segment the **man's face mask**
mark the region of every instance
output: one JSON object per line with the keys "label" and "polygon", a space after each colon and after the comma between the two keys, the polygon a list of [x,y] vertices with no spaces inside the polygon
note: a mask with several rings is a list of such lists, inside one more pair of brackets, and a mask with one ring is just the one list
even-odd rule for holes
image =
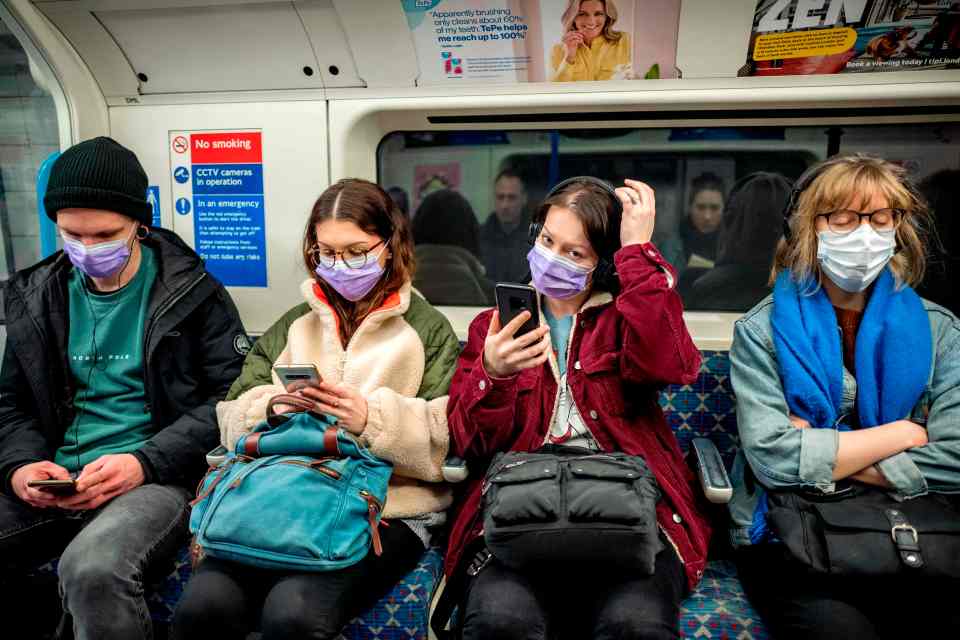
{"label": "man's face mask", "polygon": [[127,264],[131,255],[131,247],[133,236],[136,232],[136,226],[127,239],[120,239],[103,242],[91,245],[85,245],[79,240],[69,238],[61,232],[65,252],[74,266],[88,276],[95,278],[106,278],[114,275]]}

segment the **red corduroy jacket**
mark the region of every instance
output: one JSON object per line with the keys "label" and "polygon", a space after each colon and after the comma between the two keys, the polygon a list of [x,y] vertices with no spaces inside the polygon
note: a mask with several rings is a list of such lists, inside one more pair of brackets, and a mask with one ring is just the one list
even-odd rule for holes
{"label": "red corduroy jacket", "polygon": [[[601,449],[643,456],[664,494],[657,507],[657,522],[683,561],[691,589],[699,580],[704,570],[711,527],[702,510],[694,473],[686,466],[674,434],[666,423],[658,401],[660,389],[670,383],[688,384],[696,380],[701,357],[683,322],[681,299],[674,289],[675,273],[652,243],[623,247],[615,256],[622,291],[614,298],[606,293],[594,293],[574,319],[566,370],[572,395],[583,418]],[[492,310],[487,310],[473,321],[450,388],[448,414],[452,451],[470,461],[488,461],[497,451],[535,451],[544,444],[553,415],[558,388],[555,360],[505,379],[490,378],[482,365],[483,349]],[[452,512],[454,519],[445,564],[448,575],[456,571],[465,547],[482,535],[481,499],[482,472],[475,468]]]}

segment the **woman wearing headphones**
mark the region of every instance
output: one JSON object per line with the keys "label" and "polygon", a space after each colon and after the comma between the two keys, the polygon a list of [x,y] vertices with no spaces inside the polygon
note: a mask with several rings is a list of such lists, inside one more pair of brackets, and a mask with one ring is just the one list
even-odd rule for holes
{"label": "woman wearing headphones", "polygon": [[925,206],[905,180],[902,168],[877,158],[844,155],[814,167],[798,180],[785,212],[785,238],[780,241],[770,278],[775,291],[737,322],[730,357],[742,451],[734,467],[733,538],[744,589],[777,638],[868,638],[917,636],[919,615],[943,637],[956,637],[960,623],[954,595],[960,587],[960,512],[952,495],[960,492],[960,324],[949,311],[919,298],[911,287],[922,278],[926,258],[922,232],[927,223]]}
{"label": "woman wearing headphones", "polygon": [[658,550],[651,574],[625,570],[611,561],[573,567],[583,548],[557,548],[558,563],[533,572],[513,569],[483,550],[482,494],[490,487],[481,477],[473,476],[456,511],[445,567],[452,582],[465,571],[470,577],[459,609],[464,638],[547,638],[560,633],[569,638],[675,638],[679,601],[702,575],[710,526],[695,505],[693,475],[683,463],[679,447],[658,406],[659,388],[670,383],[689,383],[697,377],[700,357],[684,325],[674,272],[651,242],[655,219],[654,190],[633,179],[617,189],[595,178],[574,178],[558,185],[541,205],[530,231],[535,243],[528,257],[542,313],[539,328],[519,336],[517,330],[531,315],[525,311],[502,327],[498,312],[486,311],[473,321],[451,388],[448,418],[453,450],[480,469],[498,452],[538,452],[560,445],[588,453],[617,452],[643,458],[662,497],[648,516]]}

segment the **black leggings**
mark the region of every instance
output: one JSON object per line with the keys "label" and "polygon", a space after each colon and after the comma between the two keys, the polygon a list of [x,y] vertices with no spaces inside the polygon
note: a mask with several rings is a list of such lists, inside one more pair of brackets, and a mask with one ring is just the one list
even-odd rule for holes
{"label": "black leggings", "polygon": [[424,552],[423,543],[403,521],[395,520],[380,529],[384,553],[377,557],[372,551],[361,562],[342,570],[318,573],[295,573],[266,570],[207,557],[203,560],[188,584],[175,614],[171,634],[172,640],[203,639],[242,639],[259,624],[263,640],[292,639],[335,639],[350,620],[371,607],[401,579],[414,568]]}
{"label": "black leggings", "polygon": [[679,605],[686,589],[686,579],[683,566],[673,548],[666,543],[666,548],[657,555],[655,573],[651,577],[619,574],[609,568],[598,569],[591,575],[577,575],[561,570],[546,575],[528,576],[508,568],[492,559],[469,585],[463,614],[463,640],[543,640],[547,638],[593,639],[598,640],[673,639],[678,637],[677,625]]}
{"label": "black leggings", "polygon": [[778,640],[871,640],[885,638],[900,640],[926,636],[927,628],[938,637],[947,638],[960,637],[960,608],[956,603],[960,580],[940,580],[902,575],[894,577],[849,577],[811,573],[789,556],[781,544],[762,544],[739,549],[736,553],[736,562],[741,582],[748,598],[763,619],[772,636]]}

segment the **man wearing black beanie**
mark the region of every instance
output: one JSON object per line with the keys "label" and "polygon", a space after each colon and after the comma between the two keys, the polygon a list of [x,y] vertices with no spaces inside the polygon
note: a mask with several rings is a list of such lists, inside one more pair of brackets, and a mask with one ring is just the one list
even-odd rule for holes
{"label": "man wearing black beanie", "polygon": [[[64,152],[54,164],[44,199],[45,210],[58,227],[65,249],[10,278],[4,293],[8,337],[0,374],[0,605],[7,637],[31,637],[42,620],[23,621],[23,610],[12,609],[21,597],[22,575],[60,555],[58,570],[63,607],[77,639],[151,637],[151,624],[143,594],[143,577],[163,570],[187,538],[188,501],[205,467],[204,454],[219,443],[214,407],[238,375],[249,344],[236,308],[223,286],[205,270],[200,257],[172,232],[150,227],[152,209],[146,200],[147,178],[135,154],[108,137],[84,141]],[[24,626],[22,635],[16,633],[18,619]]]}

